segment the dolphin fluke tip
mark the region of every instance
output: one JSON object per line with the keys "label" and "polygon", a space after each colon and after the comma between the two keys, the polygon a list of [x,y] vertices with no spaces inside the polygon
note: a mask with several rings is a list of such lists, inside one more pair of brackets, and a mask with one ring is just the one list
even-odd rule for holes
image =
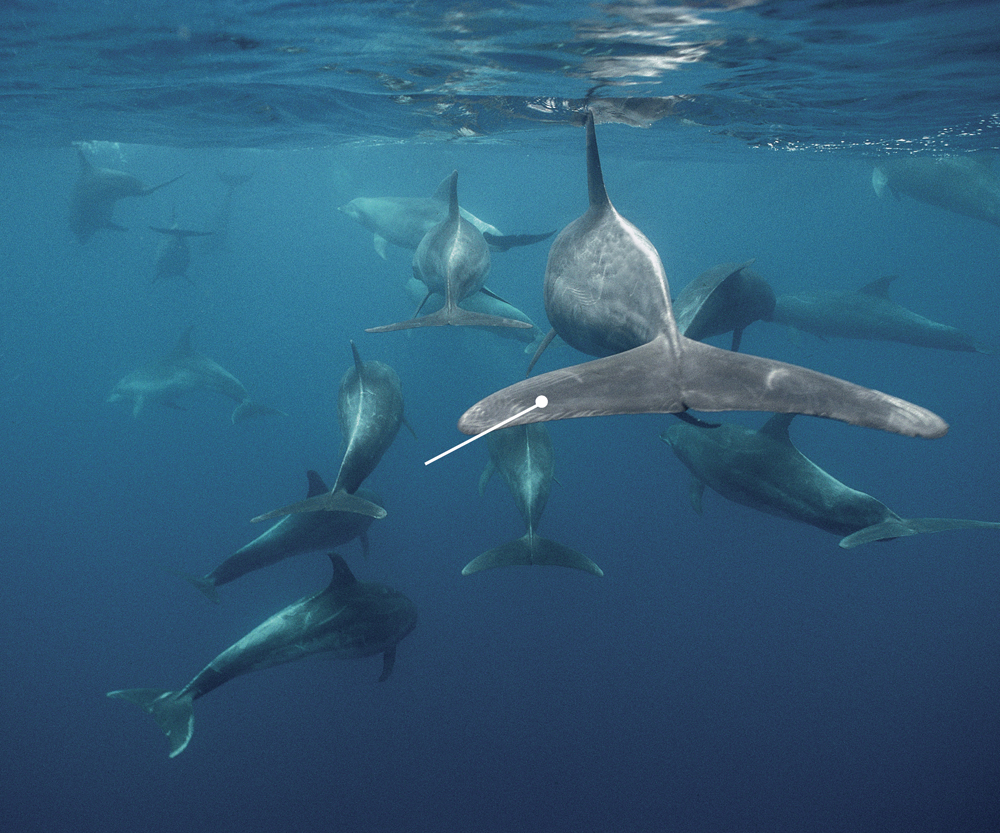
{"label": "dolphin fluke tip", "polygon": [[556,542],[537,535],[525,535],[479,555],[463,568],[462,575],[469,575],[489,569],[511,566],[559,566],[576,569],[599,576],[605,575],[600,567],[587,557],[572,549]]}
{"label": "dolphin fluke tip", "polygon": [[127,700],[141,707],[151,715],[166,735],[170,744],[169,758],[176,757],[186,748],[193,734],[193,720],[192,695],[169,690],[155,689],[131,689],[108,692],[107,697]]}

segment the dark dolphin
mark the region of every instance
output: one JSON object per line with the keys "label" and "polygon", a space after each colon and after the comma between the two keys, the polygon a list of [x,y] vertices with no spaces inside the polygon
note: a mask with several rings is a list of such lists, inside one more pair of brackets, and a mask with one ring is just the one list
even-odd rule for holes
{"label": "dark dolphin", "polygon": [[379,682],[386,680],[393,669],[397,644],[414,629],[417,619],[416,607],[408,597],[384,585],[358,581],[340,555],[330,553],[334,576],[325,590],[290,605],[264,622],[219,655],[181,690],[135,689],[111,691],[107,696],[133,702],[151,714],[168,738],[171,758],[183,752],[193,735],[193,701],[237,676],[304,658],[313,654],[327,653],[338,659],[351,659],[383,654],[383,669]]}
{"label": "dark dolphin", "polygon": [[[600,415],[700,411],[751,410],[807,413],[912,436],[939,437],[947,432],[947,424],[935,414],[897,398],[797,366],[716,348],[681,336],[673,317],[667,281],[658,253],[648,239],[613,208],[604,187],[592,116],[587,117],[587,146],[590,210],[564,229],[551,246],[545,277],[545,306],[554,332],[580,351],[605,358],[524,380],[482,400],[460,417],[459,429],[474,435],[518,414],[513,424]],[[540,394],[548,398],[547,408],[532,408]]]}
{"label": "dark dolphin", "polygon": [[187,272],[191,257],[190,247],[187,241],[188,237],[200,237],[212,235],[212,231],[196,231],[183,229],[174,221],[170,227],[158,227],[150,226],[150,229],[165,236],[158,247],[155,264],[154,282],[160,279],[178,277],[190,281]]}

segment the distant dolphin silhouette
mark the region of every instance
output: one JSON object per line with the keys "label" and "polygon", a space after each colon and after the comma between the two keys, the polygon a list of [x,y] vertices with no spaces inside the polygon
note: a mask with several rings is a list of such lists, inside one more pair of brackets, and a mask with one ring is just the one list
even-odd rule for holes
{"label": "distant dolphin silhouette", "polygon": [[328,653],[339,659],[351,659],[383,654],[383,669],[379,682],[386,680],[393,669],[397,644],[414,629],[417,619],[416,606],[406,596],[384,585],[358,581],[340,555],[329,553],[334,572],[329,586],[321,592],[294,603],[268,619],[218,656],[181,690],[135,689],[110,691],[107,696],[131,701],[151,714],[168,738],[171,759],[185,750],[193,734],[193,701],[237,676],[304,658],[314,654]]}
{"label": "distant dolphin silhouette", "polygon": [[467,575],[491,568],[520,565],[545,565],[569,567],[602,576],[603,572],[595,563],[575,550],[538,535],[535,531],[548,499],[553,477],[554,459],[551,441],[546,427],[542,423],[497,429],[486,436],[490,459],[480,479],[479,490],[481,495],[494,471],[498,471],[511,493],[527,528],[525,535],[481,554],[466,565],[461,574]]}
{"label": "distant dolphin silhouette", "polygon": [[901,342],[918,346],[949,350],[986,353],[992,352],[978,341],[959,329],[927,319],[894,302],[889,295],[889,286],[898,276],[890,275],[875,281],[854,292],[829,292],[813,294],[792,294],[779,296],[770,320],[821,336]]}
{"label": "distant dolphin silhouette", "polygon": [[[936,415],[909,402],[801,367],[724,350],[685,338],[679,333],[673,317],[667,279],[656,249],[636,227],[619,215],[608,198],[603,181],[592,116],[588,114],[586,130],[590,210],[559,233],[550,250],[545,279],[545,307],[554,332],[580,351],[605,358],[549,373],[517,383],[482,400],[463,414],[457,427],[467,434],[476,434],[514,416],[513,424],[609,414],[678,413],[686,411],[760,410],[805,413],[914,436],[938,437],[947,432],[947,424]],[[547,408],[532,407],[540,394],[548,398]]]}
{"label": "distant dolphin silhouette", "polygon": [[80,167],[80,173],[71,195],[69,220],[71,229],[80,243],[86,243],[97,230],[105,228],[121,231],[127,230],[113,221],[113,212],[116,201],[121,198],[146,196],[180,179],[184,174],[148,189],[137,177],[120,171],[94,167],[78,146],[77,151]]}
{"label": "distant dolphin silhouette", "polygon": [[231,415],[233,425],[254,415],[288,415],[276,409],[252,402],[246,389],[240,381],[214,361],[194,351],[191,345],[192,325],[184,331],[175,349],[163,358],[128,374],[117,383],[107,401],[112,402],[131,400],[133,407],[133,416],[137,418],[148,402],[156,402],[167,407],[182,409],[176,400],[182,395],[203,389],[217,392],[238,403]]}
{"label": "distant dolphin silhouette", "polygon": [[872,541],[961,528],[1000,528],[1000,523],[970,520],[930,518],[904,519],[871,496],[848,487],[817,466],[797,450],[789,438],[788,427],[795,414],[779,414],[771,417],[760,430],[754,430],[731,424],[703,427],[687,423],[676,423],[660,435],[692,474],[691,497],[695,510],[701,513],[701,498],[706,484],[727,499],[763,512],[810,525],[843,537],[839,546],[849,548]]}
{"label": "distant dolphin silhouette", "polygon": [[151,230],[166,236],[158,248],[155,263],[155,270],[154,281],[165,278],[179,277],[191,282],[187,274],[187,269],[190,263],[191,254],[189,245],[187,241],[187,237],[199,237],[213,235],[211,231],[196,231],[181,229],[174,219],[170,228],[150,226]]}

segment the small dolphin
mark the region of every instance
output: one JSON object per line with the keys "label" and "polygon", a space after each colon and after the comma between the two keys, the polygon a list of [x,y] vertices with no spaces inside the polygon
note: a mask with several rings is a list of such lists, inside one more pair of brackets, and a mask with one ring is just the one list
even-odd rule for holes
{"label": "small dolphin", "polygon": [[113,212],[116,201],[121,198],[146,196],[180,179],[184,174],[148,189],[137,177],[120,171],[94,167],[78,146],[77,151],[80,164],[80,175],[71,194],[69,220],[72,231],[81,244],[85,244],[98,229],[106,228],[121,231],[127,230],[113,221]]}
{"label": "small dolphin", "polygon": [[813,294],[782,295],[778,298],[770,320],[824,337],[831,337],[891,341],[926,347],[958,351],[989,353],[989,349],[961,330],[923,317],[894,302],[889,295],[889,286],[899,276],[891,275],[872,282],[856,292],[832,292]]}
{"label": "small dolphin", "polygon": [[233,424],[255,415],[287,415],[282,411],[252,402],[246,389],[241,382],[214,361],[194,351],[191,346],[192,325],[185,330],[173,351],[162,359],[132,372],[119,381],[108,398],[108,403],[131,399],[133,406],[133,416],[137,418],[148,401],[157,402],[167,407],[183,410],[176,401],[180,396],[193,391],[205,389],[215,391],[238,403],[230,416]]}
{"label": "small dolphin", "polygon": [[538,423],[498,429],[486,436],[490,459],[480,479],[479,490],[481,495],[494,471],[498,471],[511,493],[527,528],[526,535],[481,554],[466,565],[461,574],[466,575],[492,568],[519,565],[546,565],[571,567],[602,576],[603,572],[593,561],[574,550],[538,535],[535,530],[547,502],[553,477],[554,459],[551,440],[545,425]]}
{"label": "small dolphin", "polygon": [[750,270],[753,259],[741,265],[726,263],[707,270],[684,288],[673,302],[673,312],[680,335],[696,341],[729,332],[733,333],[731,350],[739,351],[743,330],[755,321],[769,319],[774,311],[775,295],[769,284],[758,274]]}
{"label": "small dolphin", "polygon": [[338,396],[338,419],[345,447],[340,469],[333,489],[325,494],[311,495],[304,500],[269,512],[251,519],[256,522],[291,514],[324,510],[356,512],[378,519],[385,517],[387,511],[377,504],[354,494],[375,468],[405,422],[401,384],[398,376],[392,368],[379,361],[362,361],[355,344],[351,341],[354,364],[342,376]]}
{"label": "small dolphin", "polygon": [[898,198],[900,194],[905,194],[917,200],[996,225],[1000,227],[1000,178],[987,166],[972,156],[910,156],[885,160],[873,169],[872,186],[879,198],[888,190]]}
{"label": "small dolphin", "polygon": [[330,553],[334,576],[325,590],[290,605],[268,619],[219,655],[181,690],[135,689],[110,691],[106,696],[127,700],[148,711],[169,739],[171,759],[185,750],[193,734],[193,702],[231,679],[249,672],[268,668],[324,652],[338,659],[351,659],[383,654],[383,669],[379,682],[386,680],[393,669],[397,644],[414,629],[417,619],[416,607],[409,598],[383,584],[359,582],[340,555]]}
{"label": "small dolphin", "polygon": [[[179,573],[212,601],[218,603],[217,588],[253,571],[266,567],[293,556],[346,544],[355,538],[360,538],[365,558],[368,554],[367,531],[374,519],[370,516],[352,512],[311,512],[289,515],[276,522],[273,526],[225,560],[207,575],[200,577]],[[330,491],[319,474],[311,469],[307,474],[309,485],[307,497],[317,497]],[[355,494],[379,507],[382,502],[380,496],[362,487]]]}
{"label": "small dolphin", "polygon": [[[681,336],[672,313],[667,277],[655,247],[636,227],[619,215],[609,200],[602,176],[592,114],[588,114],[586,127],[590,210],[564,229],[552,244],[545,275],[545,308],[554,332],[580,351],[604,358],[525,380],[483,399],[460,417],[459,430],[474,435],[512,417],[513,424],[609,414],[676,413],[687,411],[759,410],[806,413],[913,436],[938,437],[947,432],[947,424],[933,413],[897,398],[797,366],[719,349]],[[539,395],[548,398],[547,408],[534,407]]]}
{"label": "small dolphin", "polygon": [[211,231],[196,231],[181,229],[175,220],[169,228],[150,226],[150,229],[165,236],[158,248],[155,263],[155,269],[154,282],[162,278],[180,277],[191,282],[187,274],[187,269],[190,263],[191,254],[189,245],[187,241],[187,237],[199,237],[213,235]]}
{"label": "small dolphin", "polygon": [[840,547],[850,548],[872,541],[959,528],[1000,528],[1000,523],[938,518],[906,519],[899,516],[873,497],[844,485],[800,453],[789,439],[788,428],[794,414],[776,414],[757,431],[730,424],[702,427],[688,423],[677,423],[662,433],[661,438],[692,473],[691,498],[693,507],[700,513],[703,490],[707,485],[727,499],[763,512],[814,526],[842,537]]}

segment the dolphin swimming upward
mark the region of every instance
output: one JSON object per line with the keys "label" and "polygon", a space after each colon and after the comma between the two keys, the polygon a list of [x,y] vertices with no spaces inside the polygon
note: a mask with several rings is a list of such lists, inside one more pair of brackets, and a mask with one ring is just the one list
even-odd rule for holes
{"label": "dolphin swimming upward", "polygon": [[706,484],[727,499],[763,512],[814,526],[842,537],[840,547],[850,548],[872,541],[961,528],[1000,528],[1000,523],[971,520],[932,518],[905,519],[899,516],[879,501],[838,481],[799,452],[789,438],[788,427],[795,414],[777,414],[757,431],[730,424],[702,427],[687,423],[675,424],[661,434],[661,438],[692,473],[691,496],[693,506],[700,515],[702,495]]}
{"label": "dolphin swimming upward", "polygon": [[[550,249],[545,278],[545,308],[554,332],[580,351],[605,358],[524,380],[482,400],[463,414],[457,427],[467,434],[477,434],[513,416],[512,424],[598,415],[738,410],[806,413],[912,436],[941,437],[948,425],[937,415],[903,400],[794,365],[720,349],[683,337],[673,317],[666,275],[656,249],[642,233],[615,210],[605,191],[592,117],[588,114],[586,128],[590,209],[561,232]],[[535,407],[539,396],[547,397],[547,407]]]}
{"label": "dolphin swimming upward", "polygon": [[393,669],[397,644],[414,629],[417,619],[416,607],[408,597],[384,585],[358,581],[340,555],[330,553],[334,576],[325,590],[290,605],[268,619],[219,655],[181,690],[137,689],[110,691],[107,696],[132,702],[149,712],[168,738],[171,758],[184,751],[193,734],[193,702],[228,681],[240,675],[326,652],[340,659],[361,658],[383,653],[383,669],[379,682],[386,680]]}

